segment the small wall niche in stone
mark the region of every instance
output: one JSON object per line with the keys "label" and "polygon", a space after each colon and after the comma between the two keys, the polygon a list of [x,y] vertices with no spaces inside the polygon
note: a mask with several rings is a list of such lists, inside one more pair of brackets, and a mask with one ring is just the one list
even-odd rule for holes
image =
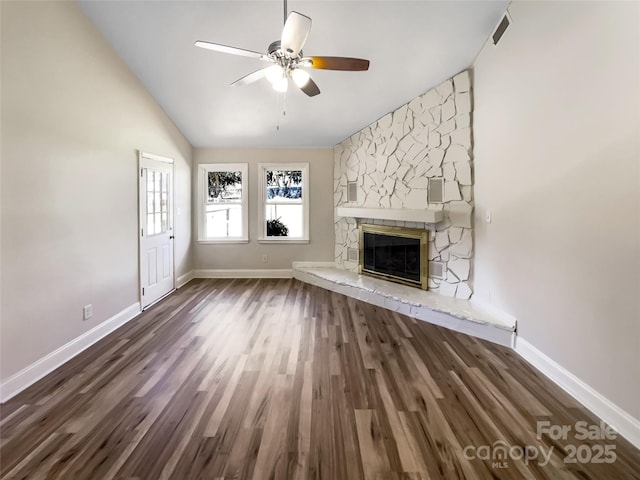
{"label": "small wall niche in stone", "polygon": [[347,185],[347,202],[357,202],[358,196],[357,194],[358,190],[357,182],[348,182]]}
{"label": "small wall niche in stone", "polygon": [[430,178],[428,184],[428,203],[443,203],[444,199],[444,178]]}
{"label": "small wall niche in stone", "polygon": [[430,262],[429,263],[429,270],[430,274],[432,277],[441,279],[445,278],[445,268],[443,262],[432,261]]}

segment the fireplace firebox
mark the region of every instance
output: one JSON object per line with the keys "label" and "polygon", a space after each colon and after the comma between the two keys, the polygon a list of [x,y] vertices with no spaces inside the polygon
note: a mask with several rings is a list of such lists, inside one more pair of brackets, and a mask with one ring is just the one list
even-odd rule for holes
{"label": "fireplace firebox", "polygon": [[426,290],[428,285],[428,259],[427,255],[428,237],[428,231],[423,229],[361,224],[359,228],[360,235],[359,246],[359,273],[373,276],[396,282],[418,287]]}

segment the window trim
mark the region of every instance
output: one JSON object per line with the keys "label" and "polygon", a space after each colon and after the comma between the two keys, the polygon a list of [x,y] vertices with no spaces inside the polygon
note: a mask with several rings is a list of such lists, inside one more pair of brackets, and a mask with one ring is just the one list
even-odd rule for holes
{"label": "window trim", "polygon": [[[258,163],[259,193],[259,223],[258,228],[259,236],[258,243],[281,244],[309,244],[309,189],[310,185],[309,176],[309,162],[302,163]],[[267,204],[266,197],[267,170],[302,170],[302,192],[301,197],[303,209],[303,237],[270,237],[266,235],[266,208]]]}
{"label": "window trim", "polygon": [[[248,192],[249,186],[248,167],[248,163],[204,163],[198,165],[198,238],[197,242],[200,244],[236,244],[249,242],[248,219]],[[205,223],[205,207],[207,204],[208,172],[224,172],[226,171],[240,171],[242,176],[242,196],[241,200],[242,222],[242,235],[237,237],[205,237],[206,228]]]}

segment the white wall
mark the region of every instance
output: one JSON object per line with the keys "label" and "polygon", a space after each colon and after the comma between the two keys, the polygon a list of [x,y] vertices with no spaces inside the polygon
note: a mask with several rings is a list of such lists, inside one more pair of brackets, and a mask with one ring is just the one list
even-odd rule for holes
{"label": "white wall", "polygon": [[[474,65],[474,129],[476,218],[475,295],[518,318],[518,335],[635,417],[640,419],[640,326],[638,304],[640,289],[640,4],[633,2],[513,2],[509,9],[513,22],[497,47],[486,45]],[[486,209],[493,212],[493,223],[483,223]]]}
{"label": "white wall", "polygon": [[[2,208],[1,361],[0,377],[2,381],[138,301],[137,149],[176,159],[175,191],[181,215],[176,218],[176,270],[179,275],[191,270],[191,146],[73,2],[1,2],[2,87],[1,204]],[[93,304],[93,319],[82,322],[82,306]]]}
{"label": "white wall", "polygon": [[[290,269],[292,261],[307,261],[332,262],[334,245],[333,218],[333,148],[194,148],[194,160],[193,185],[197,185],[197,165],[205,163],[249,163],[249,244],[199,244],[194,240],[194,261],[195,269],[205,270],[248,269]],[[262,244],[257,241],[259,234],[258,163],[289,163],[308,162],[310,179],[309,228],[310,240],[308,244]],[[196,214],[198,197],[194,188],[194,214]],[[197,239],[197,219],[194,215],[194,239]],[[262,263],[262,255],[268,255],[268,263]]]}

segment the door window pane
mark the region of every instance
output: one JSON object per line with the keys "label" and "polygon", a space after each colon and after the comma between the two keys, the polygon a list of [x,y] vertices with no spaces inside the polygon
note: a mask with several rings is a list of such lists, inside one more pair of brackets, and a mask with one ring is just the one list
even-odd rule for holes
{"label": "door window pane", "polygon": [[153,213],[149,213],[147,216],[147,226],[146,231],[148,236],[156,234],[155,233],[155,226],[154,217]]}
{"label": "door window pane", "polygon": [[168,200],[169,174],[166,172],[156,171],[147,169],[147,189],[146,208],[147,212],[146,233],[149,236],[167,232],[170,228],[169,221],[169,204]]}

